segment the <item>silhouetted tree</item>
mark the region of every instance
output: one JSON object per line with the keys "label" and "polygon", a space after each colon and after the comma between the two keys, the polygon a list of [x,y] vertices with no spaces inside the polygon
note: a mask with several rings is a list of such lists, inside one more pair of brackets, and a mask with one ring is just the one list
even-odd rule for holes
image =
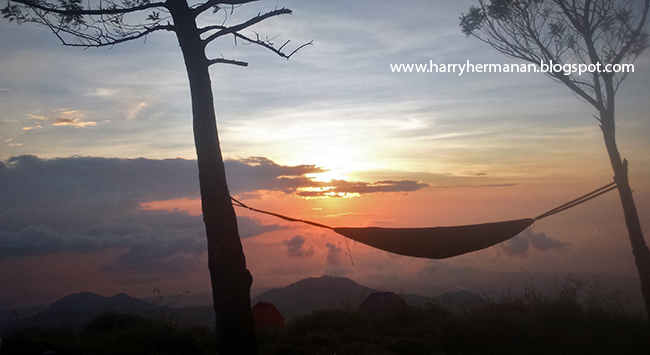
{"label": "silhouetted tree", "polygon": [[[562,71],[551,71],[546,74],[569,87],[578,98],[597,108],[600,125],[618,189],[640,279],[647,312],[650,317],[650,254],[643,235],[628,179],[628,162],[620,157],[615,138],[615,95],[621,83],[627,76],[627,72],[612,72],[624,64],[631,64],[648,46],[648,35],[645,29],[650,4],[650,0],[491,0],[488,5],[484,0],[479,0],[479,6],[471,6],[468,14],[462,14],[460,24],[463,32],[468,36],[474,36],[505,55],[539,65],[552,63],[562,66]],[[590,69],[601,69],[590,73],[567,73],[573,69],[579,69],[578,64],[594,65]]]}
{"label": "silhouetted tree", "polygon": [[258,15],[242,23],[226,27],[223,19],[202,27],[197,25],[197,17],[207,12],[230,14],[236,6],[257,0],[201,0],[189,4],[187,0],[10,0],[2,12],[4,18],[21,23],[32,22],[45,25],[67,46],[94,47],[110,46],[143,37],[158,31],[169,31],[175,33],[181,48],[189,80],[192,104],[194,137],[199,169],[200,188],[203,214],[208,242],[208,257],[221,354],[256,354],[256,339],[253,321],[250,310],[250,287],[253,279],[247,268],[238,231],[236,216],[231,203],[217,131],[211,83],[208,69],[212,64],[223,63],[246,66],[245,62],[222,58],[207,58],[206,46],[222,36],[233,36],[235,40],[259,45],[287,59],[307,43],[288,53],[282,52],[288,41],[277,48],[269,38],[250,37],[240,32],[270,17],[291,13],[290,9],[282,8]]}

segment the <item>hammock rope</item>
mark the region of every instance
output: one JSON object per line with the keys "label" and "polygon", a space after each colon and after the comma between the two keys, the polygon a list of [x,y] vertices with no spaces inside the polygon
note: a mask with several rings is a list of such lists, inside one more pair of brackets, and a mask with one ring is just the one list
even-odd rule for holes
{"label": "hammock rope", "polygon": [[[342,227],[332,227],[324,224],[292,217],[251,207],[231,197],[234,206],[248,209],[255,212],[270,215],[287,221],[303,223],[321,228],[329,229],[346,237],[373,247],[397,254],[416,257],[435,259],[442,259],[484,249],[514,237],[526,229],[536,221],[577,206],[617,188],[616,183],[613,182],[550,210],[534,218],[470,225],[443,227],[415,228],[395,228],[361,227],[354,228]],[[347,239],[345,239],[352,264],[352,257]]]}
{"label": "hammock rope", "polygon": [[[255,212],[266,214],[289,221],[294,222],[299,222],[318,227],[328,229],[335,231],[335,228],[319,223],[299,219],[267,211],[261,210],[248,206],[237,200],[231,196],[231,200],[233,201],[233,205],[236,206],[248,209]],[[352,265],[354,265],[349,245],[347,238],[344,238],[350,259]]]}
{"label": "hammock rope", "polygon": [[575,199],[555,208],[544,213],[534,218],[536,221],[550,216],[576,206],[604,194],[617,188],[615,181],[602,187],[580,197]]}
{"label": "hammock rope", "polygon": [[232,197],[231,198],[234,206],[245,208],[255,212],[269,215],[274,216],[281,219],[293,222],[299,222],[318,227],[333,230],[336,228],[327,225],[315,222],[299,219],[275,213],[254,208],[246,205]]}

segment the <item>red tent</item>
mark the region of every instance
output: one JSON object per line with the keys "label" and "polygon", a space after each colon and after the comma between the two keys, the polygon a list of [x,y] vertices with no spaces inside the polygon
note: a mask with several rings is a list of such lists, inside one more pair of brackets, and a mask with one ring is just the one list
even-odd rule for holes
{"label": "red tent", "polygon": [[259,301],[257,304],[253,306],[251,310],[254,321],[257,328],[266,328],[281,329],[285,328],[284,318],[276,307],[272,303]]}

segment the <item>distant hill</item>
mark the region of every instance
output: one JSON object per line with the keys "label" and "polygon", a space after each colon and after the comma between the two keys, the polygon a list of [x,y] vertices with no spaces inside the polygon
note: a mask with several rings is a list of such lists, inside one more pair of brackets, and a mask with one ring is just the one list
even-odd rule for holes
{"label": "distant hill", "polygon": [[147,297],[141,299],[143,300],[156,305],[164,307],[177,308],[181,308],[197,306],[210,306],[213,302],[211,293],[197,293],[193,294],[185,293],[184,294],[174,295],[160,295]]}
{"label": "distant hill", "polygon": [[283,316],[287,319],[291,319],[297,316],[307,314],[314,310],[330,308],[356,308],[365,297],[377,291],[361,285],[348,278],[327,276],[323,276],[316,278],[307,278],[282,288],[275,288],[262,293],[251,301],[251,305],[255,305],[259,301],[271,302],[275,305]]}
{"label": "distant hill", "polygon": [[[187,293],[172,295],[174,294],[161,295],[157,295],[144,298],[140,298],[143,300],[156,305],[171,308],[180,308],[191,307],[210,306],[213,304],[212,293],[193,293],[185,292]],[[266,288],[251,288],[251,297],[253,298],[266,291],[272,288],[264,287]]]}
{"label": "distant hill", "polygon": [[111,311],[123,313],[132,313],[146,316],[155,313],[159,307],[145,301],[133,298],[123,293],[118,294],[112,297],[105,297],[89,292],[84,292],[69,295],[59,300],[42,311],[26,319],[10,319],[5,321],[1,326],[4,328],[18,326],[24,328],[33,326],[48,327],[63,327],[77,328],[85,324],[99,315]]}
{"label": "distant hill", "polygon": [[[108,312],[129,313],[180,324],[213,327],[215,323],[215,316],[212,306],[196,306],[178,307],[183,303],[187,304],[207,302],[204,294],[177,298],[177,302],[165,302],[173,299],[146,298],[153,303],[131,297],[123,293],[108,298],[87,291],[66,296],[31,317],[15,317],[0,319],[0,330],[19,327],[23,329],[31,326],[48,327],[66,327],[78,329],[99,315]],[[304,279],[282,288],[270,289],[260,294],[252,300],[251,306],[260,301],[272,302],[286,319],[290,320],[298,316],[306,315],[316,310],[337,308],[356,309],[365,298],[378,290],[361,285],[348,278],[342,277],[324,276]],[[467,291],[460,291],[456,293],[447,293],[432,299],[418,295],[406,294],[399,295],[409,304],[418,306],[435,303],[454,309],[480,301],[480,296]]]}
{"label": "distant hill", "polygon": [[151,310],[155,308],[151,303],[131,297],[124,293],[121,293],[111,297],[105,297],[89,292],[84,292],[66,296],[48,307],[41,315],[65,312],[82,312],[111,310],[121,312],[136,312],[144,310]]}
{"label": "distant hill", "polygon": [[[315,310],[335,308],[341,308],[356,309],[367,296],[379,291],[359,284],[349,278],[341,277],[323,276],[321,277],[304,279],[283,288],[270,289],[251,300],[251,306],[260,301],[270,302],[274,304],[285,318],[289,320],[295,317],[308,314]],[[408,304],[418,306],[434,303],[455,307],[468,301],[474,301],[481,297],[473,293],[466,291],[446,294],[434,299],[412,294],[400,294]]]}

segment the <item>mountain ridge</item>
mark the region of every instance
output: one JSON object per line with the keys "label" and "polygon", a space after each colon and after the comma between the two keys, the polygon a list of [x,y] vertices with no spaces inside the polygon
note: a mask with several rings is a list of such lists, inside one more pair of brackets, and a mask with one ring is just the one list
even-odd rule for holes
{"label": "mountain ridge", "polygon": [[[23,319],[18,318],[0,321],[0,330],[31,327],[64,327],[79,329],[96,317],[107,312],[129,313],[163,321],[172,321],[176,323],[213,327],[215,323],[214,312],[211,306],[190,306],[179,308],[158,304],[156,299],[149,297],[150,302],[132,297],[122,292],[110,297],[103,296],[90,292],[81,292],[65,296],[34,315]],[[356,309],[365,298],[378,290],[361,285],[346,277],[323,276],[303,279],[284,287],[271,289],[261,293],[251,301],[251,307],[260,301],[271,302],[278,308],[285,319],[290,320],[317,310],[339,308]],[[439,303],[443,305],[450,302],[453,307],[455,300],[462,303],[467,299],[477,299],[481,297],[465,290],[462,295],[456,296],[450,293],[439,296],[440,300],[417,295],[405,294],[399,295],[410,305],[424,305],[428,303]]]}

